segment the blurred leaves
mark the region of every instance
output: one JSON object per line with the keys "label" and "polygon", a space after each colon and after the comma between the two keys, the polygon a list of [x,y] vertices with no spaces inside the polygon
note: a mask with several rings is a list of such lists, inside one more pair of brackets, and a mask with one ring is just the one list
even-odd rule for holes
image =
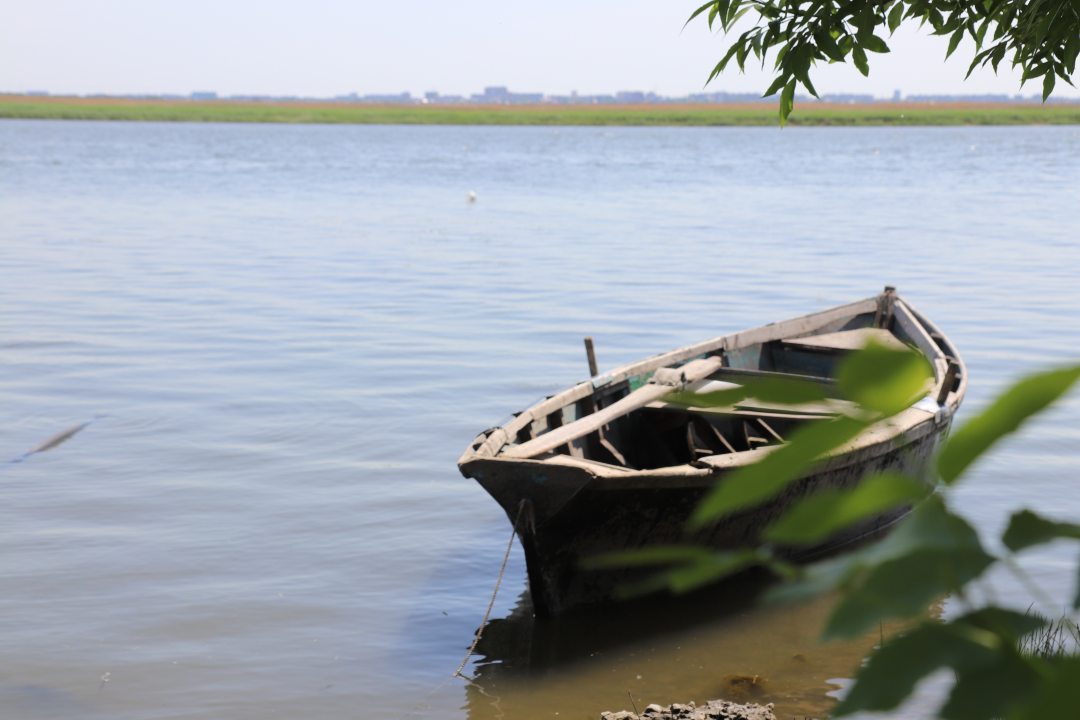
{"label": "blurred leaves", "polygon": [[635,567],[676,564],[683,563],[691,564],[710,560],[714,552],[700,546],[692,545],[673,546],[658,546],[603,554],[585,559],[582,564],[585,569],[601,569],[625,567]]}
{"label": "blurred leaves", "polygon": [[666,589],[680,594],[759,565],[774,566],[782,574],[787,572],[783,563],[775,562],[766,549],[748,549],[725,552],[716,552],[695,546],[666,546],[611,553],[584,559],[582,566],[588,570],[671,565],[643,580],[618,589],[617,597],[626,598]]}
{"label": "blurred leaves", "polygon": [[774,594],[773,598],[782,599],[838,588],[844,592],[827,623],[824,633],[829,638],[857,636],[886,619],[911,617],[922,613],[936,597],[961,589],[965,583],[979,576],[995,560],[983,548],[976,532],[966,520],[950,512],[941,498],[934,496],[920,503],[903,523],[881,542],[818,565],[806,567],[805,574],[787,592]]}
{"label": "blurred leaves", "polygon": [[830,420],[812,422],[804,425],[791,435],[788,443],[766,450],[748,451],[762,454],[761,460],[740,467],[728,475],[709,492],[695,510],[689,522],[689,528],[694,531],[743,509],[744,510],[771,499],[809,470],[820,457],[851,440],[869,425],[869,421],[845,416],[841,416]]}
{"label": "blurred leaves", "polygon": [[941,716],[946,718],[965,719],[1002,717],[1009,707],[1030,691],[1033,671],[1015,649],[1019,638],[1039,629],[1045,621],[1032,616],[998,608],[986,608],[957,618],[947,623],[926,622],[901,636],[892,639],[874,653],[857,677],[855,685],[833,712],[836,717],[863,711],[881,711],[894,709],[910,695],[919,681],[940,668],[950,667],[958,677],[953,692]]}
{"label": "blurred leaves", "polygon": [[1058,539],[1080,539],[1080,525],[1066,522],[1058,522],[1045,519],[1028,510],[1023,510],[1014,514],[1002,538],[1003,542],[1010,550],[1017,551],[1036,545],[1049,542]]}
{"label": "blurred leaves", "polygon": [[[849,355],[840,363],[838,370],[838,386],[844,396],[855,402],[861,410],[854,416],[841,415],[832,419],[805,424],[792,434],[783,446],[769,449],[758,462],[740,467],[715,486],[697,508],[690,521],[690,529],[695,530],[740,510],[744,510],[772,499],[801,477],[813,471],[817,462],[853,439],[872,424],[905,409],[925,391],[932,376],[929,364],[921,354],[911,349],[896,350],[872,343],[865,348]],[[754,395],[777,402],[797,400],[804,402],[823,398],[826,386],[789,380],[785,382],[771,380],[757,384]],[[741,388],[734,391],[721,391],[711,399],[721,404],[731,404]],[[864,496],[846,505],[850,509],[868,500]],[[832,503],[843,503],[838,498]]]}
{"label": "blurred leaves", "polygon": [[844,586],[844,594],[829,619],[824,632],[825,639],[856,637],[876,627],[885,619],[913,617],[923,613],[935,599],[960,590],[969,582],[980,576],[994,561],[993,557],[978,548],[948,549],[920,549],[868,569],[853,581]]}
{"label": "blurred leaves", "polygon": [[838,383],[845,396],[865,408],[886,416],[895,414],[905,409],[927,392],[933,373],[931,366],[922,354],[914,350],[899,351],[890,349],[876,343],[871,343],[862,350],[852,354],[841,363],[838,369]]}
{"label": "blurred leaves", "polygon": [[1016,720],[1045,720],[1049,718],[1061,718],[1075,716],[1077,710],[1080,706],[1080,657],[1063,657],[1049,666],[1047,674],[1038,687],[1039,691],[1026,706],[1013,715]]}
{"label": "blurred leaves", "polygon": [[822,491],[812,494],[795,504],[777,521],[765,530],[764,539],[773,543],[793,545],[806,545],[821,542],[838,532],[857,522],[869,519],[898,506],[912,503],[928,494],[927,486],[906,476],[894,473],[887,473],[865,479],[851,489]]}
{"label": "blurred leaves", "polygon": [[[1080,704],[1080,660],[1070,655],[1020,652],[1019,641],[1047,624],[1042,618],[990,605],[945,622],[920,619],[933,602],[950,594],[964,599],[968,587],[999,560],[984,547],[972,524],[950,509],[944,493],[983,453],[1061,397],[1080,379],[1080,364],[1023,377],[943,443],[935,464],[946,483],[937,495],[922,481],[892,472],[866,477],[850,488],[817,490],[796,484],[821,468],[821,463],[866,430],[909,408],[932,387],[933,371],[920,353],[872,345],[845,358],[838,367],[836,385],[748,377],[743,385],[707,394],[679,393],[671,399],[689,407],[734,408],[750,399],[779,404],[819,403],[839,395],[856,403],[834,418],[805,423],[780,446],[746,451],[760,456],[756,462],[738,467],[722,478],[698,506],[688,527],[692,531],[768,502],[777,503],[763,512],[780,514],[762,532],[760,547],[719,552],[687,546],[618,553],[595,560],[592,567],[653,566],[666,568],[632,589],[635,593],[667,588],[680,592],[762,565],[788,581],[767,592],[767,601],[790,602],[837,590],[840,596],[824,627],[825,638],[852,638],[871,632],[888,620],[916,621],[908,632],[887,642],[872,655],[833,714],[890,710],[902,703],[923,678],[945,667],[955,676],[949,697],[937,713],[948,720],[978,720],[1074,716]],[[910,503],[916,507],[884,540],[811,565],[796,567],[784,562],[783,548],[820,546],[856,524]],[[1001,541],[1012,552],[1060,539],[1080,540],[1080,524],[1043,518],[1028,509],[1014,512]],[[858,41],[871,50],[874,18],[863,19]],[[854,52],[860,46],[833,36],[837,49]],[[888,13],[890,28],[897,22],[898,1]],[[934,28],[954,22],[936,17]],[[736,0],[720,9],[729,15]]]}
{"label": "blurred leaves", "polygon": [[697,7],[686,24],[704,15],[710,28],[733,34],[740,18],[752,12],[750,26],[738,34],[707,78],[709,83],[735,59],[742,72],[751,55],[764,67],[771,56],[776,76],[764,96],[780,93],[779,114],[783,126],[793,110],[797,84],[816,97],[809,73],[818,63],[846,62],[848,57],[863,75],[870,74],[866,52],[887,53],[891,51],[879,33],[892,33],[906,21],[930,27],[934,35],[948,36],[944,57],[954,54],[965,37],[973,43],[975,52],[967,73],[988,65],[995,71],[1007,54],[1013,66],[1022,70],[1022,82],[1041,77],[1044,102],[1054,91],[1058,77],[1071,85],[1080,48],[1080,7],[1075,0],[1040,0],[1030,3],[1019,0],[899,0],[894,3],[871,0],[853,0],[841,4],[812,0],[716,0]]}
{"label": "blurred leaves", "polygon": [[1067,392],[1080,378],[1080,364],[1040,373],[1024,378],[1001,395],[986,409],[955,432],[942,451],[938,460],[938,470],[944,482],[953,484],[967,467],[1003,437],[1015,431],[1031,416],[1043,410]]}
{"label": "blurred leaves", "polygon": [[795,405],[822,401],[828,398],[830,388],[829,384],[782,377],[769,378],[747,377],[738,377],[738,386],[716,391],[699,393],[684,391],[674,392],[664,397],[665,402],[691,407],[706,408],[733,407],[751,398],[762,402]]}
{"label": "blurred leaves", "polygon": [[709,584],[755,566],[769,563],[771,557],[761,550],[744,550],[738,551],[714,553],[709,559],[697,561],[669,570],[666,576],[666,584],[673,592],[682,593]]}

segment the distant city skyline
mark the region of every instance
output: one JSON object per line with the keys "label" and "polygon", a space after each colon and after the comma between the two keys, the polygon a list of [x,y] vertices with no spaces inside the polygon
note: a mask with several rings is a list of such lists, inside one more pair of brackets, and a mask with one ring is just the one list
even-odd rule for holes
{"label": "distant city skyline", "polygon": [[[731,70],[706,87],[703,81],[725,47],[725,38],[710,33],[703,21],[682,25],[698,1],[599,0],[584,4],[558,0],[526,7],[494,0],[467,0],[428,6],[332,0],[214,0],[188,0],[184,3],[146,3],[133,0],[37,0],[8,7],[0,33],[0,91],[13,92],[44,90],[54,94],[178,94],[207,91],[225,95],[332,97],[351,94],[472,95],[491,85],[550,95],[611,95],[622,90],[680,97],[702,92],[761,93],[772,75],[756,65],[744,75]],[[1030,84],[1020,89],[1019,74],[1002,65],[1000,76],[981,69],[963,82],[974,49],[964,45],[945,63],[947,40],[907,26],[888,39],[893,53],[871,56],[871,75],[865,79],[849,64],[820,65],[814,72],[815,85],[824,94],[862,94],[888,99],[898,90],[904,95],[1030,95],[1040,89]],[[1080,97],[1080,91],[1059,82],[1058,98]]]}
{"label": "distant city skyline", "polygon": [[[102,99],[121,99],[211,102],[217,101],[262,102],[325,102],[329,103],[432,105],[567,104],[706,104],[776,102],[776,96],[764,97],[757,93],[702,92],[679,96],[671,96],[642,91],[626,90],[608,94],[582,94],[575,92],[565,95],[531,92],[520,92],[505,86],[486,86],[482,92],[465,95],[446,94],[431,90],[417,96],[409,92],[363,94],[355,92],[333,96],[275,95],[245,93],[224,95],[211,90],[194,91],[190,93],[146,93],[124,94],[96,93],[80,94],[58,94],[42,89],[12,91],[0,88],[0,96]],[[891,102],[1014,102],[1037,103],[1042,101],[1039,91],[1012,94],[1004,93],[904,94],[897,89],[890,97],[879,97],[866,93],[821,93],[817,99],[801,92],[796,95],[803,102],[860,103]],[[1052,97],[1048,103],[1080,103],[1080,97]]]}

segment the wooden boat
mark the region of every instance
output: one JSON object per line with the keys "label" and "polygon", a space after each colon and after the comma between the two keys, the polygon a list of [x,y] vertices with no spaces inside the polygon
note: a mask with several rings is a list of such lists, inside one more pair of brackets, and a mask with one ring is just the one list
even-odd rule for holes
{"label": "wooden boat", "polygon": [[[939,439],[946,433],[966,391],[967,373],[953,345],[933,324],[887,287],[880,296],[688,346],[597,375],[590,355],[593,376],[516,414],[508,423],[479,434],[459,460],[461,473],[476,480],[500,505],[516,528],[523,547],[534,608],[538,615],[554,615],[574,606],[605,601],[634,570],[585,571],[581,559],[607,552],[692,541],[718,548],[753,546],[761,529],[797,498],[819,489],[850,487],[867,473],[892,469],[923,476]],[[693,391],[708,382],[746,382],[746,378],[792,376],[832,385],[838,360],[873,339],[879,343],[904,344],[920,351],[934,368],[933,386],[927,396],[886,423],[878,423],[830,455],[813,472],[764,505],[733,516],[691,537],[685,534],[686,521],[705,492],[734,469],[760,459],[800,425],[837,416],[845,401],[838,399],[811,405],[767,404],[751,400],[728,408],[698,408],[664,401],[676,388]],[[906,508],[867,521],[816,547],[788,551],[795,560],[821,555],[868,534],[879,532],[907,512]]]}

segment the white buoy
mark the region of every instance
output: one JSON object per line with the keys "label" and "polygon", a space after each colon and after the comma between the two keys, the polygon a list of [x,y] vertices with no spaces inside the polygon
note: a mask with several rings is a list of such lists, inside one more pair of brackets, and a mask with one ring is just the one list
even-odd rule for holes
{"label": "white buoy", "polygon": [[477,202],[477,193],[474,191],[469,191],[467,194],[467,202],[471,204]]}

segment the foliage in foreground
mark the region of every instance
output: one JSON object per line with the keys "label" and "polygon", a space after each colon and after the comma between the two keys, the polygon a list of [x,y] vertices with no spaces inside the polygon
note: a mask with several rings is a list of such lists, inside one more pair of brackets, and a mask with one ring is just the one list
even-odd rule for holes
{"label": "foliage in foreground", "polygon": [[709,75],[709,82],[725,70],[733,60],[742,70],[751,56],[763,65],[772,57],[776,77],[764,95],[780,94],[779,109],[782,124],[792,112],[797,84],[803,86],[812,96],[818,96],[809,74],[815,63],[852,62],[864,76],[869,74],[869,53],[886,53],[890,51],[884,35],[893,33],[904,22],[918,22],[921,27],[929,24],[934,34],[949,37],[946,58],[952,54],[966,36],[974,43],[976,53],[967,72],[989,65],[996,72],[1003,59],[1022,71],[1021,83],[1041,78],[1043,100],[1053,92],[1058,78],[1071,85],[1080,46],[1080,4],[1074,0],[854,0],[838,3],[829,0],[710,0],[696,9],[687,22],[704,15],[710,28],[717,26],[726,33],[734,29],[739,20],[751,11],[757,15],[750,28],[738,35]]}
{"label": "foliage in foreground", "polygon": [[[840,598],[824,628],[825,639],[856,637],[888,620],[922,618],[928,606],[944,594],[956,597],[965,612],[944,622],[921,619],[908,631],[887,641],[871,655],[834,715],[893,709],[903,702],[923,678],[944,667],[952,670],[956,679],[949,697],[938,713],[948,720],[1020,719],[1073,716],[1080,708],[1080,659],[1065,652],[1039,651],[1040,644],[1062,636],[1040,615],[992,605],[974,606],[969,585],[997,564],[1022,575],[1014,555],[1032,547],[1060,539],[1080,540],[1080,525],[1046,519],[1024,508],[1015,511],[1001,539],[1005,553],[987,550],[970,522],[949,505],[950,491],[968,469],[998,442],[1066,393],[1080,378],[1080,364],[1031,375],[1019,381],[946,440],[936,457],[939,490],[927,496],[927,486],[913,478],[891,473],[868,478],[855,489],[810,494],[764,530],[762,547],[722,553],[689,546],[613,555],[600,561],[609,564],[628,562],[666,566],[651,585],[684,591],[755,566],[766,566],[788,581],[769,593],[768,601],[792,601],[835,590]],[[808,473],[822,456],[839,448],[873,423],[887,422],[925,392],[930,371],[920,354],[871,347],[850,356],[840,367],[838,384],[843,396],[858,403],[861,409],[830,421],[813,423],[759,461],[730,475],[705,498],[691,522],[693,530],[773,499],[794,481]],[[809,546],[856,522],[915,501],[917,507],[885,540],[849,554],[805,567],[795,567],[781,560],[778,547]],[[794,387],[787,381],[685,399],[695,405],[726,406],[744,396],[813,399],[823,386]],[[1080,606],[1079,588],[1073,608]]]}

